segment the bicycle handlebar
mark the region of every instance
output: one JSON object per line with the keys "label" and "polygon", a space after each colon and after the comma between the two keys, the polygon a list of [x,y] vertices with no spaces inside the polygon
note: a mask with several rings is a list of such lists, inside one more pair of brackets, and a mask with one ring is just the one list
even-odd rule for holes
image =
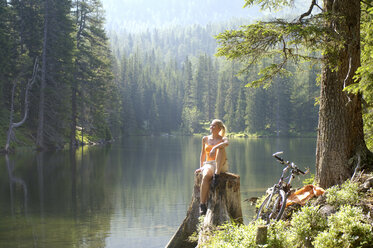
{"label": "bicycle handlebar", "polygon": [[307,174],[308,171],[304,172],[298,168],[297,167],[296,165],[292,163],[292,166],[289,161],[285,161],[280,157],[278,156],[284,153],[282,151],[278,152],[275,152],[277,153],[272,154],[273,157],[280,161],[281,164],[285,164],[290,165],[293,167],[291,168],[295,167],[296,171],[304,175]]}
{"label": "bicycle handlebar", "polygon": [[281,163],[285,163],[285,162],[282,158],[277,155],[279,155],[283,154],[282,150],[281,152],[277,152],[271,155],[275,158],[278,159]]}
{"label": "bicycle handlebar", "polygon": [[301,171],[303,170],[297,169],[300,173],[304,175],[307,174],[307,170],[306,172]]}

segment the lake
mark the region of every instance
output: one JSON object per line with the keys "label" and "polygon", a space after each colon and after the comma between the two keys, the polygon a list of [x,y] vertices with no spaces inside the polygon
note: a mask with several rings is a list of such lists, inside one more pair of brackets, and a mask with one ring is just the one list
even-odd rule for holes
{"label": "lake", "polygon": [[[194,171],[199,165],[199,156],[201,148],[201,137],[167,137],[130,137],[109,145],[85,147],[73,154],[68,151],[61,151],[46,153],[38,153],[28,150],[19,150],[16,155],[10,155],[7,159],[3,156],[0,161],[0,247],[55,247],[105,247],[109,248],[120,247],[164,247],[168,242],[185,217],[192,196],[194,179]],[[244,199],[261,195],[278,180],[283,167],[270,156],[273,152],[284,151],[284,159],[294,161],[302,169],[309,168],[314,173],[315,152],[316,140],[312,138],[269,138],[253,139],[238,138],[231,139],[227,152],[231,172],[239,174],[241,179],[241,198],[245,224],[253,218],[254,210]],[[294,185],[301,185],[305,177],[294,180]]]}

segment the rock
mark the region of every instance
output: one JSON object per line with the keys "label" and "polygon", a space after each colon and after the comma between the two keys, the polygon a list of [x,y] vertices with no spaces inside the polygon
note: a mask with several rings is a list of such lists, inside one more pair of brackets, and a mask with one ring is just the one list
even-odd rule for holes
{"label": "rock", "polygon": [[319,211],[323,216],[327,217],[335,213],[336,211],[336,210],[333,206],[329,205],[326,205],[322,206],[319,210]]}
{"label": "rock", "polygon": [[329,193],[325,192],[324,194],[319,196],[314,200],[312,201],[312,205],[314,206],[325,205],[326,203],[327,194]]}
{"label": "rock", "polygon": [[373,187],[373,177],[371,177],[367,179],[366,180],[363,185],[363,188],[366,190]]}

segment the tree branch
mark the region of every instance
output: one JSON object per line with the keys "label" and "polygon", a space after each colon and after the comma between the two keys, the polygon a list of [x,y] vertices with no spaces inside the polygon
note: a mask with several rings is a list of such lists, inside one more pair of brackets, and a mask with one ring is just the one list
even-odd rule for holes
{"label": "tree branch", "polygon": [[7,135],[7,139],[5,147],[5,152],[9,153],[9,148],[10,142],[14,134],[13,133],[13,128],[16,128],[22,125],[26,120],[28,116],[29,104],[28,98],[29,94],[29,92],[35,81],[38,69],[38,57],[36,57],[34,64],[32,77],[31,78],[27,83],[25,93],[25,108],[24,115],[23,119],[19,122],[15,123],[13,122],[14,106],[14,97],[17,78],[13,84],[12,90],[11,103],[10,118],[10,122],[8,131]]}
{"label": "tree branch", "polygon": [[312,0],[311,6],[309,7],[308,11],[302,14],[298,20],[300,22],[302,22],[302,19],[307,16],[308,16],[312,13],[314,6],[317,6],[320,10],[324,10],[316,3],[316,0]]}

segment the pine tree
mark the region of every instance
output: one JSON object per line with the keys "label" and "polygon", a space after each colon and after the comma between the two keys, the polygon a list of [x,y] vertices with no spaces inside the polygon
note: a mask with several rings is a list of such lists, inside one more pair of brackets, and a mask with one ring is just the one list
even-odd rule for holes
{"label": "pine tree", "polygon": [[[76,126],[78,125],[87,131],[94,137],[101,137],[107,139],[111,139],[111,132],[109,126],[107,114],[113,106],[109,101],[111,94],[111,90],[116,88],[113,79],[111,68],[112,59],[108,44],[108,40],[103,26],[104,22],[104,17],[101,2],[96,0],[85,1],[81,0],[74,1],[74,13],[76,28],[76,45],[74,81],[71,88],[72,100],[72,120],[70,140],[71,145],[74,147],[76,134]],[[80,93],[78,98],[78,91]]]}
{"label": "pine tree", "polygon": [[41,70],[41,79],[39,99],[38,120],[37,138],[36,142],[38,149],[46,149],[52,147],[61,147],[65,142],[65,135],[68,118],[68,112],[66,110],[69,97],[68,86],[71,78],[68,72],[72,70],[72,53],[73,41],[71,37],[72,30],[72,22],[70,18],[70,1],[66,0],[60,1],[55,1],[45,0],[43,7],[44,20],[43,29],[42,63]]}
{"label": "pine tree", "polygon": [[246,111],[246,88],[242,86],[241,86],[239,90],[238,96],[237,99],[237,105],[235,109],[236,109],[235,116],[234,121],[235,119],[235,130],[232,131],[240,132],[244,131],[246,127],[245,125]]}
{"label": "pine tree", "polygon": [[[277,74],[288,75],[289,71],[285,69],[288,62],[306,58],[313,60],[312,56],[308,57],[294,48],[298,44],[306,47],[312,51],[322,50],[322,57],[323,65],[320,92],[320,106],[318,126],[318,137],[316,153],[316,180],[323,188],[338,184],[351,177],[351,173],[358,164],[366,164],[369,170],[373,155],[367,148],[364,139],[361,99],[361,95],[349,95],[342,89],[354,83],[353,76],[360,65],[360,21],[361,9],[359,0],[324,0],[322,8],[313,0],[307,11],[295,21],[279,20],[260,22],[245,26],[238,30],[226,31],[218,36],[222,45],[217,54],[233,59],[237,58],[249,64],[256,61],[260,57],[271,57],[276,53],[281,60],[261,70],[261,78],[254,83],[260,83],[273,80]],[[294,1],[276,1],[246,0],[245,6],[256,4],[261,4],[263,8],[276,8],[283,5],[294,4]],[[321,9],[321,13],[312,13],[315,8]]]}

